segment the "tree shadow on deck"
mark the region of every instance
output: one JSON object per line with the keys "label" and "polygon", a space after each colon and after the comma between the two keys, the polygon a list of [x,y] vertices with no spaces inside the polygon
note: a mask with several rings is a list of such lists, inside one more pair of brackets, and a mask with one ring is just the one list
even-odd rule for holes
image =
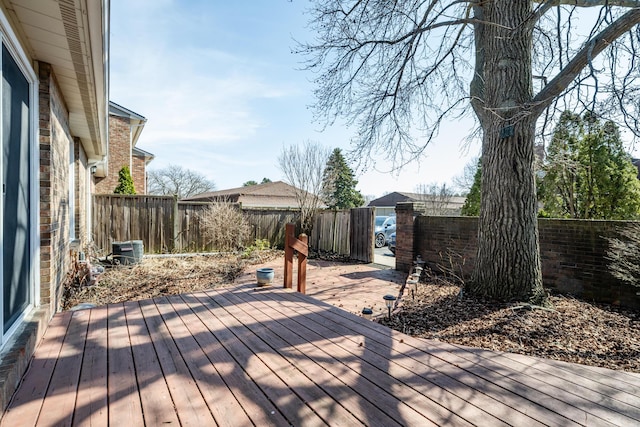
{"label": "tree shadow on deck", "polygon": [[[249,285],[103,307],[70,316],[59,352],[38,355],[38,366],[49,367],[43,370],[30,369],[2,421],[3,425],[10,425],[14,419],[40,421],[58,425],[89,423],[93,417],[103,417],[111,424],[140,422],[149,425],[172,422],[205,424],[210,421],[230,425],[305,425],[314,424],[353,425],[419,425],[437,424],[462,425],[481,420],[497,422],[500,414],[515,420],[534,420],[519,412],[517,404],[527,404],[531,389],[515,380],[505,378],[503,365],[488,358],[468,359],[467,351],[458,347],[416,340],[318,301],[295,293],[273,289],[258,289]],[[67,412],[44,412],[55,400],[70,403]],[[620,399],[627,399],[630,391],[640,391],[640,380],[619,391]],[[504,414],[506,402],[514,402],[513,414]],[[55,371],[62,366],[72,366],[80,365],[65,372]],[[42,391],[24,388],[39,383]],[[619,398],[610,389],[602,387],[614,399]],[[545,409],[536,405],[536,411],[544,415]],[[634,403],[640,403],[637,393]]]}

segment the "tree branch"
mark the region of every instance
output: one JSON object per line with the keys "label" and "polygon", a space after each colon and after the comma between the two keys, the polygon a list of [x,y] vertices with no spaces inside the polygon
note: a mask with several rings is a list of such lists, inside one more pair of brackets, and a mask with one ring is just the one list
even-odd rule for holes
{"label": "tree branch", "polygon": [[[538,94],[533,101],[533,105],[532,112],[539,115],[555,98],[561,94],[589,63],[615,40],[640,22],[640,6],[627,12],[589,41],[584,46],[574,57]],[[572,4],[579,3],[594,3],[595,1],[582,0],[584,1],[573,1]],[[640,1],[629,2],[634,3],[640,5]]]}
{"label": "tree branch", "polygon": [[609,6],[618,7],[633,8],[640,7],[640,0],[545,0],[537,1],[540,5],[535,12],[535,14],[538,19],[553,7],[564,5],[584,8]]}

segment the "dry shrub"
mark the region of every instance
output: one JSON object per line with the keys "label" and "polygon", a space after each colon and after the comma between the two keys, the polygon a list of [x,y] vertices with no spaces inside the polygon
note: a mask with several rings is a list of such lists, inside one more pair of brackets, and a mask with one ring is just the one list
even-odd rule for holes
{"label": "dry shrub", "polygon": [[208,244],[218,251],[237,251],[247,246],[251,235],[251,226],[241,210],[238,206],[230,203],[222,202],[213,202],[208,206],[198,215],[202,232]]}
{"label": "dry shrub", "polygon": [[634,286],[640,286],[640,224],[635,223],[623,228],[619,232],[619,238],[608,238],[609,248],[606,257],[610,261],[609,268],[612,275],[621,280]]}

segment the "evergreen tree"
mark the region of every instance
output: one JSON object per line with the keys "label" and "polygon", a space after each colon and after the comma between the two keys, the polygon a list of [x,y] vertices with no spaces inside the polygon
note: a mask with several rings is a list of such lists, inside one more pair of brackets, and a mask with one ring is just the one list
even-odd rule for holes
{"label": "evergreen tree", "polygon": [[461,210],[461,214],[464,216],[478,216],[480,211],[481,191],[481,176],[482,170],[481,159],[478,159],[476,170],[474,176],[474,180],[472,185],[467,196],[464,204]]}
{"label": "evergreen tree", "polygon": [[364,205],[364,198],[360,192],[355,189],[357,181],[352,170],[347,163],[340,149],[336,147],[329,158],[324,169],[323,178],[322,193],[325,202],[329,208],[338,209],[348,209]]}
{"label": "evergreen tree", "polygon": [[539,185],[540,200],[544,203],[544,216],[589,219],[634,219],[640,217],[640,182],[637,177],[637,170],[631,161],[631,157],[624,150],[617,125],[610,121],[602,123],[594,114],[588,113],[582,117],[566,111],[559,121],[548,149],[548,155],[543,167],[544,175]]}
{"label": "evergreen tree", "polygon": [[[245,187],[249,186],[258,185],[258,182],[254,180],[251,180],[247,181],[241,186]],[[262,184],[273,182],[268,178],[264,177],[260,183],[261,184]]]}
{"label": "evergreen tree", "polygon": [[122,194],[135,195],[136,193],[131,175],[130,170],[128,166],[123,166],[119,172],[119,177],[118,184],[114,190],[114,194]]}

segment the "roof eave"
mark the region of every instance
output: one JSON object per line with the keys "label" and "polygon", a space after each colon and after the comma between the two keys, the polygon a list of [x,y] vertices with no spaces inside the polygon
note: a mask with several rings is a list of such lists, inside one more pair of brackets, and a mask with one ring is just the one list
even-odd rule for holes
{"label": "roof eave", "polygon": [[89,160],[94,163],[105,160],[108,150],[108,110],[109,18],[110,0],[71,0],[56,2],[35,2],[31,0],[5,0],[8,12],[12,15],[18,31],[23,39],[25,48],[32,60],[51,64],[69,114],[69,127],[73,136],[79,137]]}

